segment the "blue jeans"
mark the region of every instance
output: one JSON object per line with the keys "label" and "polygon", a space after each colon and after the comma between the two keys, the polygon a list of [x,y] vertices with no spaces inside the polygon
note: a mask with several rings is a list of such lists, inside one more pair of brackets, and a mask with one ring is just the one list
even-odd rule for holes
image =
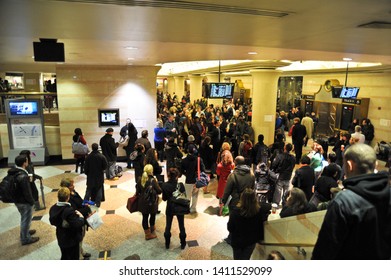
{"label": "blue jeans", "polygon": [[18,210],[21,215],[20,235],[20,239],[22,243],[23,244],[29,242],[31,238],[31,236],[29,233],[30,228],[31,224],[33,209],[33,205],[21,203],[15,203],[16,206]]}
{"label": "blue jeans", "polygon": [[111,179],[115,177],[116,176],[115,171],[115,169],[116,161],[109,161],[108,164],[108,168],[106,170],[106,177],[107,179]]}
{"label": "blue jeans", "polygon": [[278,206],[280,203],[282,199],[282,205],[284,206],[285,203],[287,198],[287,193],[289,189],[289,186],[290,180],[280,180],[278,179],[276,183],[275,190],[273,198],[273,203],[276,203]]}

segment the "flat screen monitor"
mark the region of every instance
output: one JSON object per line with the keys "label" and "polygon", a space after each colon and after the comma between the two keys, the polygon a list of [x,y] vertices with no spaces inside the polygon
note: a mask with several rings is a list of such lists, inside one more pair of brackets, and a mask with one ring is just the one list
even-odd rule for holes
{"label": "flat screen monitor", "polygon": [[356,99],[358,95],[359,89],[361,88],[357,87],[343,87],[340,93],[340,94],[339,98],[348,99]]}
{"label": "flat screen monitor", "polygon": [[208,83],[205,88],[206,92],[206,96],[207,98],[216,99],[222,99],[226,98],[227,99],[231,99],[233,98],[235,83]]}
{"label": "flat screen monitor", "polygon": [[65,62],[65,58],[64,43],[60,43],[49,41],[48,42],[44,41],[46,42],[33,42],[34,60],[34,61],[41,62]]}
{"label": "flat screen monitor", "polygon": [[23,100],[25,101],[10,101],[9,103],[10,115],[13,116],[37,116],[38,114],[38,101],[29,101]]}
{"label": "flat screen monitor", "polygon": [[119,109],[99,109],[98,112],[99,127],[104,127],[119,126]]}

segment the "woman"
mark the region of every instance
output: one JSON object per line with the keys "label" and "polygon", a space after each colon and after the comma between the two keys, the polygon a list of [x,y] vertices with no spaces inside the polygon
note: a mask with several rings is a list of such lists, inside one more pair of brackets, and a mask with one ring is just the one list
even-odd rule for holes
{"label": "woman", "polygon": [[314,170],[315,174],[315,181],[319,177],[322,171],[323,165],[322,163],[324,159],[323,156],[323,149],[321,145],[319,143],[315,142],[314,142],[312,147],[312,151],[310,152],[308,156],[309,156],[311,160],[310,163],[310,167]]}
{"label": "woman", "polygon": [[[164,201],[167,201],[166,212],[165,211],[166,217],[166,225],[164,234],[165,240],[165,246],[168,250],[170,245],[171,232],[171,228],[174,215],[172,213],[172,209],[171,198],[173,193],[179,185],[181,192],[185,192],[185,186],[180,182],[178,186],[178,178],[180,174],[177,168],[170,168],[168,172],[167,171],[168,181],[163,183],[162,187],[163,197],[162,197]],[[184,224],[184,215],[176,215],[180,232],[179,236],[181,245],[181,249],[184,249],[186,245],[186,232]]]}
{"label": "woman", "polygon": [[165,137],[164,139],[165,134],[165,130],[163,127],[163,122],[160,120],[159,120],[156,125],[157,125],[155,129],[154,127],[154,141],[155,147],[158,153],[158,157],[161,163],[164,159],[164,145]]}
{"label": "woman", "polygon": [[222,201],[222,199],[227,181],[228,176],[230,175],[235,166],[233,162],[233,158],[231,152],[228,150],[224,150],[221,154],[221,161],[218,163],[216,173],[219,179],[218,180],[218,184],[216,196],[219,200],[219,216],[221,216],[222,206],[223,206]]}
{"label": "woman", "polygon": [[181,151],[179,150],[178,146],[174,141],[174,137],[170,137],[165,145],[165,149],[166,159],[167,160],[166,165],[167,175],[170,168],[180,168],[180,160],[182,159],[183,155]]}
{"label": "woman", "polygon": [[32,195],[34,199],[34,207],[36,211],[42,210],[46,208],[40,206],[39,198],[39,194],[38,189],[35,183],[35,180],[42,180],[42,177],[36,174],[35,173],[34,166],[31,160],[31,155],[30,157],[31,152],[28,150],[22,150],[19,155],[23,155],[27,156],[28,164],[25,169],[29,175],[31,189]]}
{"label": "woman", "polygon": [[158,194],[161,194],[162,192],[157,181],[153,175],[153,167],[150,163],[144,166],[144,171],[141,178],[136,185],[136,192],[139,197],[139,201],[138,208],[142,215],[142,226],[144,230],[145,235],[145,239],[148,240],[156,238],[155,229],[156,214],[158,209]]}
{"label": "woman", "polygon": [[297,188],[292,188],[289,192],[289,193],[286,204],[283,208],[280,213],[280,217],[282,218],[312,212],[317,210],[315,206],[312,204],[308,203],[305,194],[301,189]]}
{"label": "woman", "polygon": [[133,160],[132,159],[135,172],[135,181],[138,182],[142,175],[144,167],[144,163],[145,153],[144,155],[145,150],[144,146],[140,143],[139,143],[137,144],[136,144],[134,149],[137,153],[135,158]]}
{"label": "woman", "polygon": [[162,171],[162,167],[159,165],[158,160],[158,153],[156,149],[152,148],[150,148],[146,153],[144,160],[144,166],[148,164],[151,164],[153,167],[153,174],[158,180],[158,182],[163,182],[164,180],[164,175],[161,175]]}
{"label": "woman", "polygon": [[[75,171],[77,174],[78,170],[79,165],[80,167],[80,174],[84,173],[84,165],[85,159],[87,154],[74,154],[74,158],[76,159],[76,169]],[[80,128],[76,128],[74,131],[73,142],[80,142],[84,145],[87,145],[87,143]]]}
{"label": "woman", "polygon": [[239,203],[237,204],[237,208],[235,208],[230,213],[228,224],[227,226],[231,236],[231,245],[233,249],[233,256],[234,260],[249,260],[257,242],[264,239],[264,233],[263,224],[267,219],[270,212],[270,204],[265,204],[259,205],[256,195],[253,189],[247,187],[241,194]]}

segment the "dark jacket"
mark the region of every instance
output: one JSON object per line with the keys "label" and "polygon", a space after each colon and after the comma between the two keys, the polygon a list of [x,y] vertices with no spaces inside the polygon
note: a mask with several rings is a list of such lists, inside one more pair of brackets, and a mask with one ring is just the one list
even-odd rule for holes
{"label": "dark jacket", "polygon": [[258,213],[254,216],[250,217],[245,217],[240,214],[240,210],[236,208],[230,213],[228,222],[227,227],[231,235],[231,246],[241,248],[248,246],[264,239],[264,228],[263,224],[267,219],[270,212],[270,204],[262,204],[260,209]]}
{"label": "dark jacket", "polygon": [[294,156],[288,153],[284,152],[284,153],[278,155],[273,161],[270,169],[274,171],[279,174],[278,180],[290,180],[292,175],[293,170],[295,166],[296,161]]}
{"label": "dark jacket", "polygon": [[111,134],[106,133],[100,140],[100,144],[102,151],[102,153],[106,158],[108,162],[115,162],[117,159],[117,151],[118,143],[115,143],[115,141]]}
{"label": "dark jacket", "polygon": [[[141,186],[141,179],[137,182],[136,187],[136,192],[139,196],[138,205],[138,210],[143,214],[156,214],[158,210],[158,194],[161,194],[162,192],[157,181],[153,176],[149,176],[149,178],[145,184],[145,186]],[[156,200],[151,206],[145,198],[145,192],[151,184],[156,193]]]}
{"label": "dark jacket", "polygon": [[327,176],[321,175],[317,180],[315,186],[315,193],[320,202],[325,202],[331,200],[332,196],[330,189],[339,187],[337,182],[334,178]]}
{"label": "dark jacket", "polygon": [[91,212],[92,212],[90,207],[87,205],[83,205],[83,200],[79,194],[75,191],[74,191],[73,195],[71,192],[69,202],[74,210],[78,210],[83,216],[86,219]]}
{"label": "dark jacket", "polygon": [[141,177],[143,172],[144,166],[144,161],[145,155],[143,152],[139,151],[137,152],[137,156],[133,162],[134,167],[135,171],[135,178],[136,182],[138,181],[139,177]]}
{"label": "dark jacket", "polygon": [[33,197],[30,183],[27,171],[21,168],[18,168],[14,167],[8,170],[8,175],[16,176],[15,177],[16,186],[15,199],[15,203],[34,205],[34,201],[35,201]]}
{"label": "dark jacket", "polygon": [[199,149],[199,154],[203,161],[206,169],[211,170],[211,169],[213,165],[216,161],[215,157],[214,159],[214,154],[213,150],[206,142],[202,142]]}
{"label": "dark jacket", "polygon": [[295,174],[291,182],[293,186],[294,187],[302,189],[306,196],[307,200],[308,201],[309,201],[312,195],[312,189],[315,183],[315,174],[313,169],[309,165],[305,165],[296,170]]}
{"label": "dark jacket", "polygon": [[74,209],[71,207],[70,203],[62,202],[58,202],[50,208],[49,214],[49,218],[50,224],[56,227],[56,233],[58,244],[61,248],[65,248],[72,247],[79,243],[82,239],[82,228],[84,224],[84,218],[80,217],[76,214]]}
{"label": "dark jacket", "polygon": [[145,149],[144,153],[145,152],[146,154],[148,150],[152,147],[150,142],[148,138],[142,137],[141,137],[136,140],[135,145],[139,143],[143,145]]}
{"label": "dark jacket", "polygon": [[32,174],[33,176],[33,181],[31,182],[30,183],[31,188],[33,197],[35,201],[38,201],[39,197],[38,189],[35,183],[35,180],[42,180],[42,177],[36,174],[35,175],[35,171],[33,163],[29,163],[27,167],[25,168],[28,174]]}
{"label": "dark jacket", "polygon": [[[181,173],[186,176],[185,184],[195,184],[198,177],[198,173],[197,156],[191,155],[193,154],[189,154],[182,160],[181,167]],[[205,169],[204,164],[202,158],[200,158],[200,171],[204,173]]]}
{"label": "dark jacket", "polygon": [[391,259],[391,191],[387,172],[380,172],[376,174],[365,174],[352,177],[342,181],[345,187],[344,191],[339,192],[329,205],[314,248],[312,258],[332,260],[341,259]]}
{"label": "dark jacket", "polygon": [[125,137],[127,134],[129,138],[129,140],[128,145],[123,148],[130,154],[133,150],[134,152],[135,141],[137,140],[137,136],[138,132],[134,125],[130,121],[130,123],[121,128],[120,135],[120,136]]}
{"label": "dark jacket", "polygon": [[[162,197],[163,201],[167,201],[166,210],[165,214],[167,215],[165,216],[173,216],[172,211],[172,205],[171,198],[174,191],[176,190],[178,182],[177,180],[170,180],[162,184]],[[181,182],[180,185],[180,190],[181,192],[185,192],[185,188],[183,184]]]}
{"label": "dark jacket", "polygon": [[254,189],[255,183],[255,177],[251,170],[250,166],[244,165],[237,165],[234,170],[228,177],[227,182],[222,200],[223,204],[225,204],[231,194],[232,198],[229,204],[229,209],[235,208],[240,199],[240,195],[246,187]]}
{"label": "dark jacket", "polygon": [[303,145],[304,141],[304,137],[306,137],[306,130],[305,126],[300,124],[301,123],[298,123],[294,125],[292,132],[292,143],[295,145]]}
{"label": "dark jacket", "polygon": [[179,149],[177,144],[173,142],[169,142],[165,144],[165,148],[164,148],[166,156],[166,161],[167,159],[166,165],[167,163],[167,168],[171,168],[176,167],[175,163],[175,159],[178,158],[180,158],[180,160],[183,156],[182,152]]}
{"label": "dark jacket", "polygon": [[107,168],[108,164],[106,158],[98,151],[92,151],[87,157],[84,166],[84,171],[87,176],[87,188],[97,189],[102,188],[102,192],[103,190],[104,178],[104,172]]}
{"label": "dark jacket", "polygon": [[307,202],[305,206],[301,209],[298,209],[294,207],[290,206],[284,206],[281,211],[280,213],[280,217],[283,218],[287,217],[294,216],[311,212],[317,211],[317,207],[312,204]]}

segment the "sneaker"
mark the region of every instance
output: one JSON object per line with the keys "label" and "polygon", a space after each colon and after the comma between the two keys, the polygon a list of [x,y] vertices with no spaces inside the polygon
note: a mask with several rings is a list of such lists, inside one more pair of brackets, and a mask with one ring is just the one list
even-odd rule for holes
{"label": "sneaker", "polygon": [[90,258],[91,256],[91,254],[89,253],[84,253],[83,256],[85,258]]}
{"label": "sneaker", "polygon": [[34,229],[30,230],[29,229],[29,234],[32,235],[34,235],[36,232],[36,230]]}
{"label": "sneaker", "polygon": [[31,237],[31,239],[29,241],[22,243],[22,246],[31,244],[36,242],[39,241],[39,237]]}

